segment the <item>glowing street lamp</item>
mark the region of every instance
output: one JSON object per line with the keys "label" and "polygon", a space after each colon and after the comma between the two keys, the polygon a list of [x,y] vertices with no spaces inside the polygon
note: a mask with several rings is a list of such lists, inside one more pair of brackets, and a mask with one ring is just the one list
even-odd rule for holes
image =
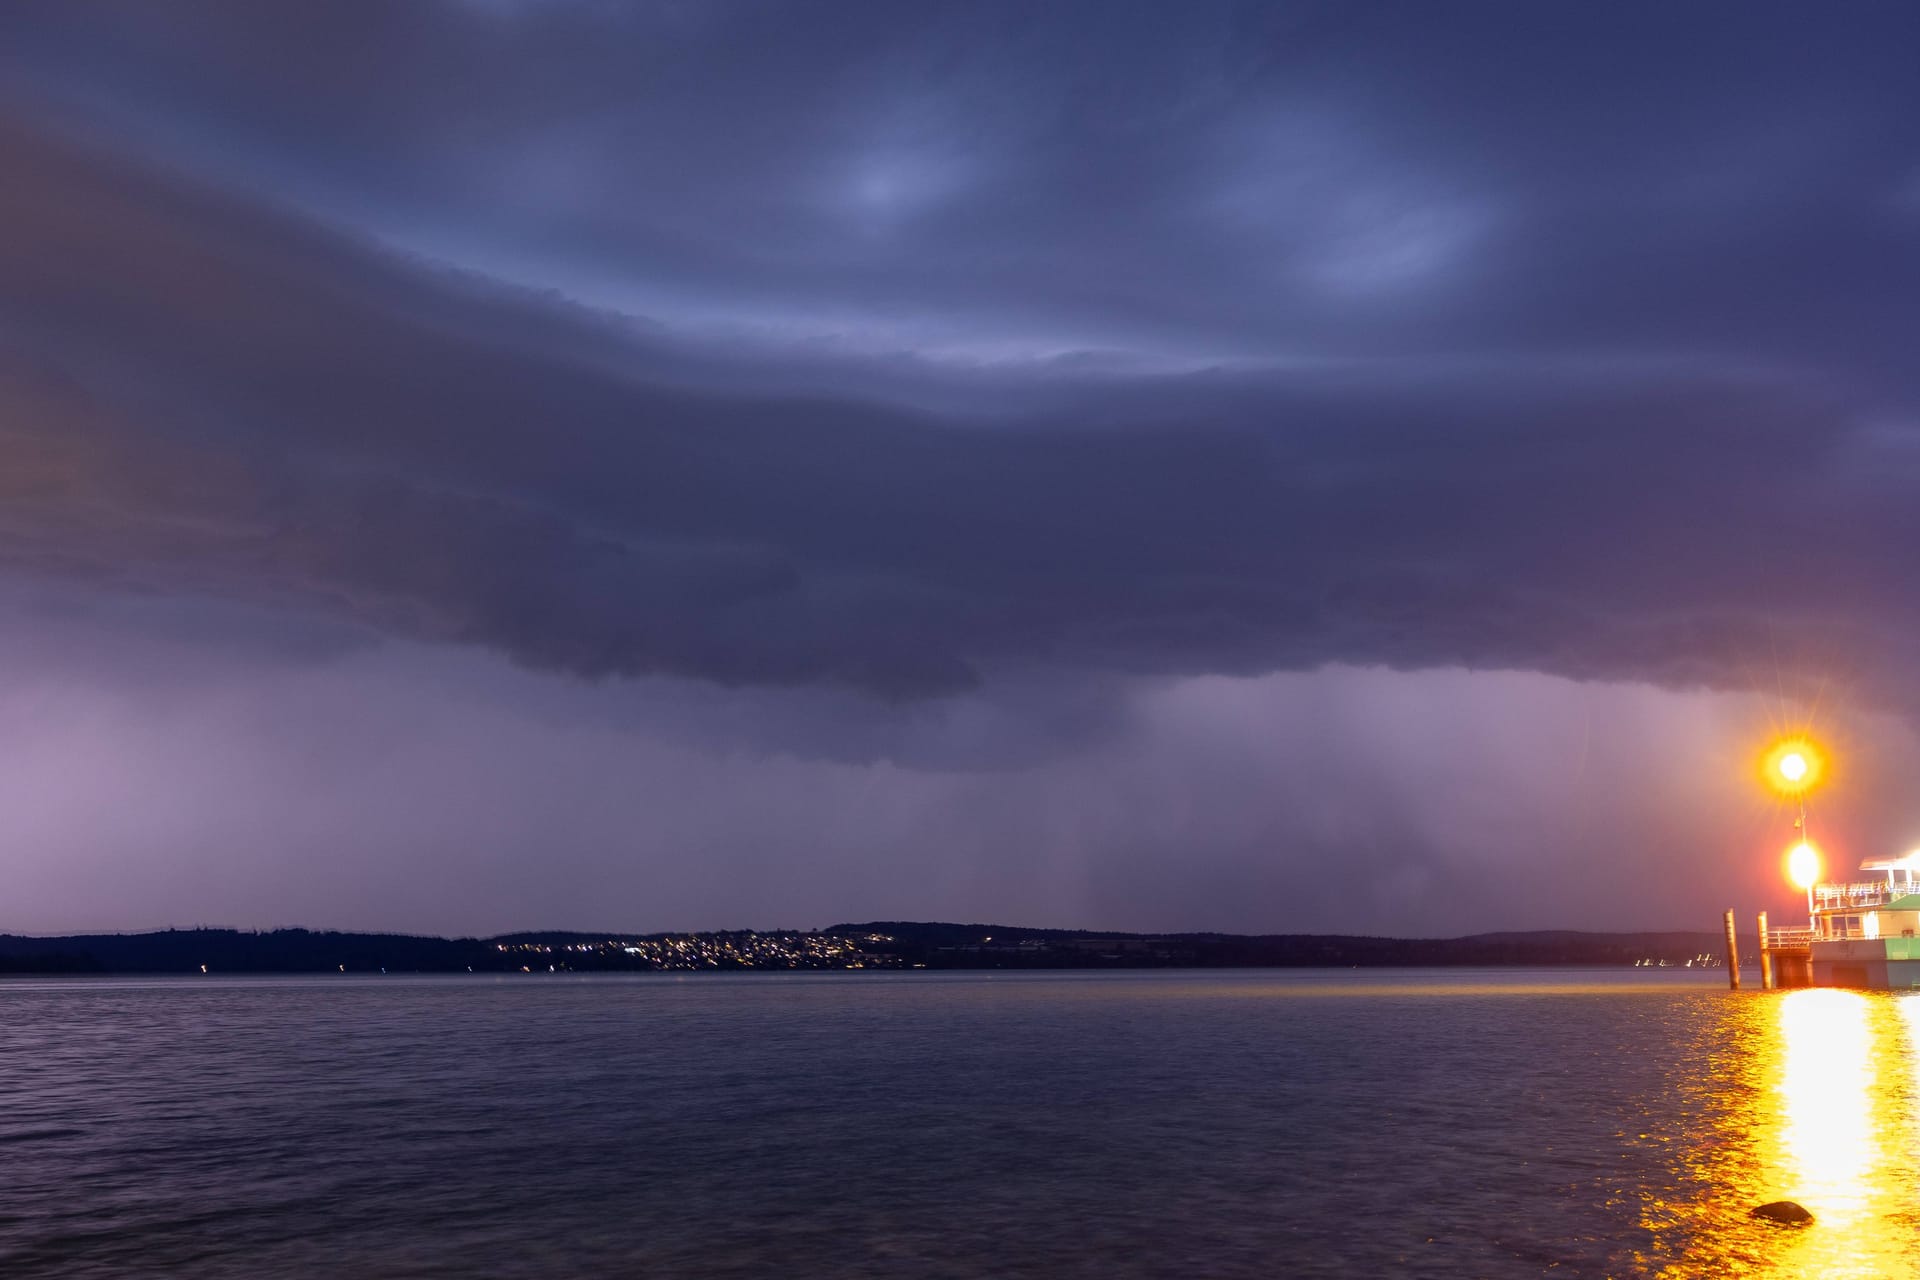
{"label": "glowing street lamp", "polygon": [[1798,813],[1795,824],[1798,840],[1787,856],[1788,879],[1807,892],[1810,919],[1814,909],[1813,888],[1822,871],[1822,859],[1817,847],[1810,842],[1806,796],[1822,782],[1826,769],[1825,754],[1808,737],[1798,736],[1776,741],[1763,758],[1761,769],[1763,779],[1775,793],[1796,803]]}
{"label": "glowing street lamp", "polygon": [[1779,794],[1793,798],[1803,797],[1822,781],[1825,770],[1825,757],[1818,747],[1806,738],[1797,737],[1778,741],[1767,752],[1762,765],[1763,777],[1769,787]]}
{"label": "glowing street lamp", "polygon": [[1817,847],[1803,839],[1789,851],[1787,859],[1788,877],[1793,884],[1807,893],[1810,917],[1813,912],[1813,887],[1818,882],[1822,868],[1822,859]]}

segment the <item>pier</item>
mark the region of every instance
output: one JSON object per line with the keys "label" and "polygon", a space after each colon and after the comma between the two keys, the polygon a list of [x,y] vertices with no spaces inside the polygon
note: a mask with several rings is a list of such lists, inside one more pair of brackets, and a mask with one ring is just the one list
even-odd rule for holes
{"label": "pier", "polygon": [[[1758,957],[1762,990],[1812,986],[1811,952],[1816,930],[1809,926],[1770,926],[1766,912],[1760,912],[1757,919]],[[1741,989],[1739,946],[1734,911],[1728,909],[1723,915],[1726,965],[1730,990]]]}
{"label": "pier", "polygon": [[1809,926],[1769,926],[1766,912],[1761,912],[1758,919],[1762,989],[1768,990],[1811,986],[1811,946],[1815,931]]}

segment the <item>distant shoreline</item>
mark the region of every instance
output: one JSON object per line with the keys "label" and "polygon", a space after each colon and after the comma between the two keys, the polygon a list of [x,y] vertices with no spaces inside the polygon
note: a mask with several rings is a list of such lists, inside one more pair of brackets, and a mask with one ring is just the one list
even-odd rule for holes
{"label": "distant shoreline", "polygon": [[306,930],[175,929],[131,934],[88,934],[48,937],[0,934],[0,975],[135,974],[770,972],[890,969],[981,970],[1313,968],[1721,966],[1719,934],[1711,932],[1600,933],[1569,931],[1506,932],[1439,939],[1408,939],[1345,935],[1098,932],[932,922],[879,921],[808,931],[722,931],[651,934],[534,932],[467,938]]}

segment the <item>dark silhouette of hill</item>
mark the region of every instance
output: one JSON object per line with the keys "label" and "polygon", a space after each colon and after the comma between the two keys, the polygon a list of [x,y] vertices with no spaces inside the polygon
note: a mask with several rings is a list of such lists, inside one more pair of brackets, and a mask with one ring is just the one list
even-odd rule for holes
{"label": "dark silhouette of hill", "polygon": [[1058,967],[1274,967],[1628,965],[1647,960],[1678,965],[1697,957],[1718,957],[1723,939],[1713,932],[1600,933],[1572,931],[1504,932],[1452,938],[1398,938],[1346,935],[1240,935],[1216,933],[1138,934],[936,922],[882,921],[831,926],[826,933],[857,935],[877,932],[895,938],[894,950],[910,962],[945,968]]}
{"label": "dark silhouette of hill", "polygon": [[75,973],[198,973],[204,964],[210,972],[239,973],[361,972],[376,971],[462,972],[487,966],[504,969],[504,960],[494,947],[479,940],[333,932],[291,928],[263,932],[198,928],[139,933],[38,937],[0,935],[0,972]]}
{"label": "dark silhouette of hill", "polygon": [[0,934],[0,974],[52,974],[276,973],[647,971],[659,968],[768,969],[923,966],[930,969],[1027,968],[1508,966],[1622,966],[1651,960],[1676,965],[1719,954],[1720,936],[1709,932],[1605,933],[1554,931],[1486,934],[1442,940],[1330,935],[1136,934],[934,922],[871,922],[837,925],[817,933],[733,931],[700,934],[529,932],[479,939],[285,929],[258,931],[201,928],[143,933],[36,937]]}

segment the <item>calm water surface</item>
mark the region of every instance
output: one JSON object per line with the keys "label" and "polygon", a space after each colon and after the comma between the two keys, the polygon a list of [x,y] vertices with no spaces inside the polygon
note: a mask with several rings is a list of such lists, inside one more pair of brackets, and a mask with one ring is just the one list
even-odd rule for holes
{"label": "calm water surface", "polygon": [[[591,978],[0,982],[0,1276],[743,1276],[828,1270],[839,1276],[1913,1275],[1920,1260],[1920,999],[1831,991],[1735,995],[1691,973],[1400,972],[1041,975],[857,974]],[[1801,1200],[1818,1218],[1795,1230],[1750,1220],[1747,1209],[1780,1196]]]}

